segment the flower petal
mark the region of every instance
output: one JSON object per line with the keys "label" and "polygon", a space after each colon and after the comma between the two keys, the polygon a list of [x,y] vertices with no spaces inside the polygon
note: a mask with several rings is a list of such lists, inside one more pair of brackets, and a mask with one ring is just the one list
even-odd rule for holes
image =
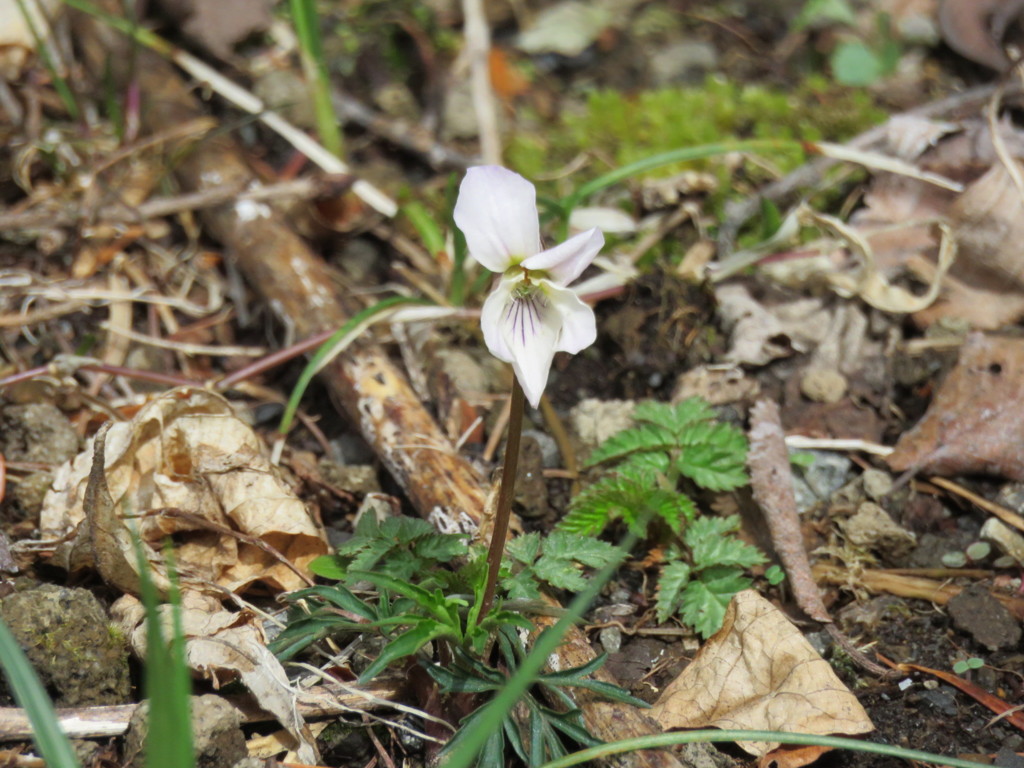
{"label": "flower petal", "polygon": [[462,182],[454,211],[454,221],[465,236],[470,254],[481,264],[491,271],[503,272],[510,266],[540,251],[539,220],[536,205],[536,194],[534,186],[520,175],[499,166],[478,166],[469,169]]}
{"label": "flower petal", "polygon": [[551,277],[554,284],[564,286],[575,280],[594,259],[604,244],[604,237],[600,229],[594,228],[578,234],[561,244],[531,256],[522,262],[522,266],[528,269],[546,271]]}
{"label": "flower petal", "polygon": [[581,300],[573,290],[552,285],[549,281],[540,281],[551,305],[561,318],[561,328],[554,350],[576,354],[596,341],[596,319],[592,308]]}
{"label": "flower petal", "polygon": [[512,351],[502,331],[502,321],[509,305],[512,301],[512,289],[520,280],[516,277],[501,279],[494,288],[483,304],[481,311],[481,327],[487,349],[497,358],[505,362],[513,362],[513,357]]}

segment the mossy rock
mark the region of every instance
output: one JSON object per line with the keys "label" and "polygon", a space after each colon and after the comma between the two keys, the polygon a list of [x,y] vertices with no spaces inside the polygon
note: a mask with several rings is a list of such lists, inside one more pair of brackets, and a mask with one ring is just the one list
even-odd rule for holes
{"label": "mossy rock", "polygon": [[[57,707],[67,707],[122,704],[129,700],[130,684],[127,649],[123,637],[114,630],[103,607],[93,594],[87,590],[47,584],[11,594],[0,601],[0,614],[31,663]],[[3,698],[11,702],[7,687],[2,686]]]}

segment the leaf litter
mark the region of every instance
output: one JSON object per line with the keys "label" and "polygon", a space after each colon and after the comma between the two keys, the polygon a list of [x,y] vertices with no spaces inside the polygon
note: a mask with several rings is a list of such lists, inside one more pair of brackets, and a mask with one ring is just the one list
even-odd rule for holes
{"label": "leaf litter", "polygon": [[[254,335],[213,316],[226,293],[239,316],[269,305],[292,333],[304,336],[340,325],[361,307],[350,292],[337,291],[333,274],[265,199],[223,198],[235,187],[251,195],[263,183],[248,167],[255,146],[208,134],[213,123],[164,60],[152,59],[141,72],[142,130],[158,133],[170,124],[190,128],[161,138],[176,154],[175,182],[204,206],[173,220],[146,220],[135,230],[101,226],[76,245],[67,245],[88,209],[102,223],[120,217],[109,203],[98,207],[93,186],[79,197],[53,169],[38,164],[49,153],[69,164],[100,165],[116,144],[95,143],[95,154],[75,154],[58,131],[20,156],[21,210],[0,211],[6,227],[44,254],[66,255],[72,268],[4,256],[4,328],[26,329],[6,342],[20,348],[56,333],[64,348],[78,348],[73,330],[60,322],[89,305],[109,313],[97,358],[69,360],[34,374],[36,390],[11,380],[8,396],[82,399],[60,401],[89,443],[61,469],[37,519],[40,537],[30,541],[24,525],[7,531],[22,566],[42,557],[81,577],[92,570],[120,596],[111,609],[135,653],[144,652],[131,535],[137,529],[159,582],[167,587],[161,544],[170,535],[182,576],[189,664],[216,687],[238,678],[289,731],[302,760],[314,760],[312,740],[296,710],[302,696],[266,647],[267,627],[251,601],[304,586],[338,526],[317,513],[353,517],[349,501],[301,498],[295,482],[270,460],[263,430],[244,423],[245,410],[207,390],[184,386],[147,399],[135,395],[118,367],[139,359],[138,344],[165,333],[171,345],[148,374],[164,386],[203,381],[255,351],[232,337]],[[1018,132],[1011,119],[987,122],[950,112],[933,121],[893,118],[881,153],[821,143],[835,157],[871,169],[862,204],[852,216],[806,204],[784,217],[796,239],[743,280],[723,280],[712,264],[718,318],[693,303],[697,331],[678,341],[700,361],[704,378],[636,380],[628,386],[649,396],[712,389],[720,408],[742,420],[757,392],[782,404],[774,426],[780,446],[783,425],[824,438],[860,437],[897,443],[888,466],[912,474],[886,498],[843,498],[829,490],[803,518],[790,519],[786,546],[805,555],[803,565],[783,556],[790,580],[819,601],[808,613],[830,627],[832,607],[873,590],[909,595],[908,613],[962,596],[968,611],[983,600],[963,586],[974,579],[1018,621],[1021,613],[1004,567],[990,559],[971,572],[943,569],[921,552],[955,520],[978,531],[974,510],[934,494],[945,516],[931,514],[919,495],[939,493],[918,475],[977,475],[1020,481],[1016,339],[973,334],[960,341],[959,361],[937,389],[934,371],[895,387],[886,376],[910,332],[897,318],[907,313],[924,330],[957,320],[988,331],[1017,321],[1022,315],[1016,254],[1019,197]],[[851,693],[784,615],[753,592],[743,592],[725,609],[725,625],[679,676],[653,666],[636,685],[665,686],[656,706],[670,727],[682,727],[674,717],[689,706],[715,713],[714,722],[845,733],[867,733],[872,723]],[[487,529],[487,465],[465,451],[496,434],[494,395],[463,390],[447,430],[462,449],[456,449],[384,347],[365,339],[326,368],[326,386],[399,489],[386,506],[406,504],[452,533]],[[390,222],[374,221],[366,203],[347,198],[342,230],[371,230],[380,243],[400,243],[394,273],[428,295],[444,297],[443,271]],[[869,506],[914,540],[920,575],[879,571],[876,559],[895,556],[876,539],[853,534],[852,522]],[[644,604],[657,593],[625,577],[607,596],[624,633],[686,632],[673,625],[654,626]],[[213,237],[252,286],[252,295],[223,283],[220,251],[181,265],[161,250],[182,235]],[[583,718],[605,740],[651,730],[649,721],[622,705],[587,701]],[[678,235],[685,246],[710,242],[699,229],[710,217],[690,198],[687,215],[666,219],[638,255]],[[518,68],[516,55],[499,48],[504,76],[519,78],[501,97],[542,107],[545,74]],[[642,216],[621,213],[633,203],[610,195],[595,206],[596,223],[626,240],[648,232]],[[963,650],[906,638],[886,641],[916,662],[905,671],[947,667]],[[635,360],[651,328],[647,318],[616,318],[599,306],[599,326],[617,327],[625,361]],[[634,7],[625,19],[596,25],[583,46],[610,58],[628,46],[620,28],[645,15]],[[202,23],[191,30],[196,46],[224,60],[239,56],[239,32]],[[165,170],[157,162],[124,187],[120,205],[145,207]],[[574,628],[554,665],[580,666],[595,659],[586,631]],[[991,667],[961,689],[982,700],[982,686],[1009,697],[1008,681],[993,670],[1013,658],[991,655]],[[554,458],[541,471],[555,514],[565,512],[568,481]],[[755,482],[756,505],[726,497],[697,499],[700,509],[770,510],[766,484]],[[88,56],[124,45],[103,27],[82,33]],[[269,402],[282,399],[265,381],[233,392]],[[758,588],[785,607],[790,603],[751,561]],[[20,71],[34,43],[22,39],[4,72]],[[755,703],[742,718],[726,706],[733,690]],[[749,379],[725,396],[714,382],[721,363],[730,380]],[[955,35],[947,14],[939,19],[953,49],[974,55]],[[623,282],[603,275],[582,284],[615,293]],[[916,428],[895,415],[906,405],[919,412],[932,401]],[[813,752],[765,757],[790,766],[819,757]],[[415,357],[400,332],[377,336],[400,345],[406,364]],[[318,452],[331,445],[308,418],[305,426]],[[671,755],[631,757],[635,764],[679,764]],[[19,482],[38,467],[17,460],[10,466]],[[410,16],[403,21],[422,46],[429,37]],[[145,334],[130,306],[151,307]],[[0,105],[13,118],[19,101],[3,90]],[[418,331],[448,339],[449,328],[435,322]],[[993,654],[983,634],[972,634],[978,654]],[[264,29],[267,18],[237,20],[241,28]],[[389,102],[375,92],[368,95],[382,111]],[[747,520],[742,535],[756,539],[756,526]],[[536,30],[560,15],[537,15]],[[759,415],[754,408],[751,435],[756,444]],[[105,407],[80,410],[98,395]],[[669,295],[671,275],[653,296]],[[723,337],[697,341],[709,327]],[[369,207],[389,209],[370,192]],[[176,61],[200,72],[180,51]],[[749,688],[735,672],[750,669]],[[80,213],[65,219],[69,199]],[[622,395],[611,382],[601,395]],[[331,673],[351,674],[341,662]]]}

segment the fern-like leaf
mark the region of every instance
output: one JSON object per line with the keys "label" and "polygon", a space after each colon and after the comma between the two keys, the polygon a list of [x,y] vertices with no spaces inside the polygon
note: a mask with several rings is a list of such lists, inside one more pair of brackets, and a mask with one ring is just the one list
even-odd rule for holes
{"label": "fern-like leaf", "polygon": [[689,582],[691,574],[691,567],[686,563],[678,560],[667,563],[661,570],[659,575],[656,596],[656,609],[658,621],[663,624],[678,610],[683,590]]}
{"label": "fern-like leaf", "polygon": [[680,434],[688,427],[694,424],[714,421],[717,417],[715,411],[706,401],[699,397],[691,397],[673,406],[668,404],[651,401],[647,401],[638,405],[634,412],[634,417],[637,421],[664,426],[676,435]]}
{"label": "fern-like leaf", "polygon": [[728,603],[737,592],[749,588],[751,582],[736,568],[724,566],[707,569],[702,572],[688,584],[682,595],[680,613],[684,622],[691,626],[706,639],[720,629]]}
{"label": "fern-like leaf", "polygon": [[704,517],[694,520],[685,532],[684,539],[690,550],[694,568],[699,570],[717,566],[733,566],[743,569],[763,563],[765,559],[762,553],[755,547],[744,542],[732,534],[739,529],[740,519],[736,514],[726,518]]}
{"label": "fern-like leaf", "polygon": [[595,536],[599,534],[614,520],[622,519],[628,527],[639,535],[644,534],[638,521],[654,483],[654,478],[643,472],[632,472],[626,471],[606,476],[584,490],[573,499],[569,512],[560,522],[557,528],[570,533]]}
{"label": "fern-like leaf", "polygon": [[747,447],[746,439],[738,428],[725,424],[701,425],[689,428],[686,435],[688,442],[679,455],[676,465],[679,471],[702,487],[715,491],[731,490],[746,484],[748,480],[745,466]]}
{"label": "fern-like leaf", "polygon": [[672,431],[664,426],[657,424],[643,424],[635,428],[622,431],[613,436],[596,448],[584,466],[591,467],[608,461],[619,460],[636,452],[659,451],[667,452],[676,445],[677,441]]}

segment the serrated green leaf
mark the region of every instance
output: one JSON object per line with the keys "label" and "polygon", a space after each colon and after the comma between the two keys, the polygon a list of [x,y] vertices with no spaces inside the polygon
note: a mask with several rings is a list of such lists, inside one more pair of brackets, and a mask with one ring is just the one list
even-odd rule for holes
{"label": "serrated green leaf", "polygon": [[623,477],[629,477],[635,481],[649,487],[657,484],[657,478],[669,472],[672,463],[669,454],[661,450],[634,453],[625,458],[615,469],[615,473]]}
{"label": "serrated green leaf", "polygon": [[463,534],[440,534],[435,532],[433,535],[421,537],[412,543],[412,552],[419,557],[439,563],[447,563],[457,557],[465,556],[468,552],[467,536]]}
{"label": "serrated green leaf", "polygon": [[574,564],[570,561],[554,557],[542,555],[535,564],[533,568],[538,578],[559,589],[565,589],[571,591],[579,591],[584,589],[587,583]]}
{"label": "serrated green leaf", "polygon": [[698,579],[691,580],[682,593],[680,614],[684,622],[694,628],[705,640],[721,628],[726,608],[734,595],[750,586],[750,582],[738,569],[729,567],[708,568],[701,572]]}
{"label": "serrated green leaf", "polygon": [[393,544],[383,539],[371,539],[358,542],[353,540],[345,543],[351,547],[342,546],[337,549],[340,555],[353,555],[348,567],[349,572],[354,570],[365,571],[373,569],[393,548]]}
{"label": "serrated green leaf", "polygon": [[639,421],[663,425],[677,435],[688,426],[701,422],[714,421],[718,416],[708,402],[699,397],[691,397],[673,406],[668,404],[649,401],[639,404],[633,416]]}
{"label": "serrated green leaf", "polygon": [[595,536],[603,532],[609,520],[606,507],[598,507],[594,505],[578,504],[574,504],[558,523],[557,528],[574,534]]}
{"label": "serrated green leaf", "polygon": [[541,547],[541,538],[539,533],[535,532],[531,532],[516,537],[506,545],[506,553],[515,560],[525,565],[530,565],[536,560],[539,555]]}
{"label": "serrated green leaf", "polygon": [[439,622],[431,620],[425,620],[409,630],[401,634],[385,646],[380,652],[378,656],[359,677],[358,681],[361,685],[368,683],[389,665],[395,661],[415,653],[427,643],[439,637],[449,634],[448,626]]}
{"label": "serrated green leaf", "polygon": [[501,585],[509,600],[533,600],[541,597],[536,575],[531,567],[523,569],[513,575],[502,580]]}
{"label": "serrated green leaf", "polygon": [[714,491],[723,491],[732,490],[747,484],[748,480],[745,465],[745,453],[724,450],[711,444],[699,444],[686,447],[677,460],[677,467],[682,474],[688,477],[702,487]]}
{"label": "serrated green leaf", "polygon": [[575,561],[593,568],[600,568],[619,559],[621,555],[617,547],[604,541],[559,530],[553,530],[543,541],[543,556]]}
{"label": "serrated green leaf", "polygon": [[643,451],[667,451],[676,445],[676,439],[671,430],[658,424],[643,424],[637,427],[617,433],[595,449],[585,464],[588,467],[609,461],[623,458],[633,453]]}
{"label": "serrated green leaf", "polygon": [[738,516],[734,515],[726,518],[705,517],[694,521],[685,532],[684,539],[690,549],[694,566],[697,570],[712,566],[734,566],[745,569],[764,562],[765,558],[759,550],[735,537],[731,532],[738,529],[740,522]]}
{"label": "serrated green leaf", "polygon": [[672,493],[665,491],[655,491],[648,499],[646,507],[666,523],[673,533],[680,534],[687,523],[695,518],[697,511],[694,501],[682,493]]}
{"label": "serrated green leaf", "polygon": [[659,575],[656,596],[656,609],[658,621],[663,623],[676,613],[680,604],[682,591],[690,581],[691,569],[687,563],[675,559],[663,566]]}

